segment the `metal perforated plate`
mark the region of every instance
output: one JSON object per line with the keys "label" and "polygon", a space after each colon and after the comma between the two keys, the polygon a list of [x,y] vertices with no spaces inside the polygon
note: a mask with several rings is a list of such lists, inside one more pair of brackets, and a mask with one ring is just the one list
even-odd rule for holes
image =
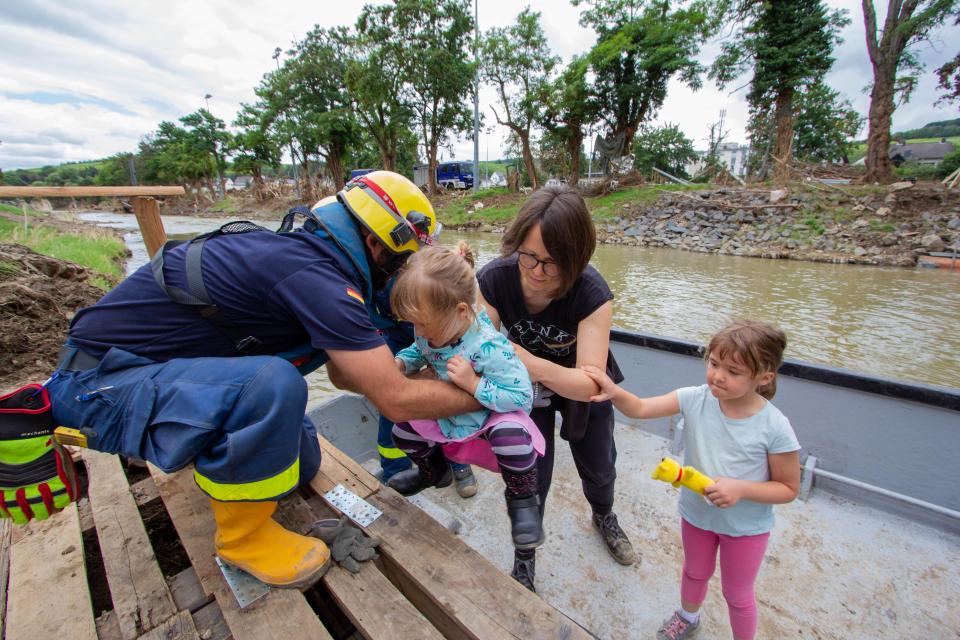
{"label": "metal perforated plate", "polygon": [[225,564],[219,557],[215,557],[216,562],[219,567],[239,604],[241,609],[243,609],[264,596],[270,591],[270,586],[262,582],[243,570]]}
{"label": "metal perforated plate", "polygon": [[324,495],[324,499],[331,505],[362,527],[367,527],[381,515],[381,511],[358,496],[342,485],[338,484]]}

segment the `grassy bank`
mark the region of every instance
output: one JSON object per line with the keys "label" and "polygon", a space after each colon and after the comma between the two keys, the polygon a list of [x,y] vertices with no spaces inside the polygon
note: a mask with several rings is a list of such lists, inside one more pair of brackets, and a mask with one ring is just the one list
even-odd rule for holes
{"label": "grassy bank", "polygon": [[[527,196],[521,193],[511,192],[504,188],[490,188],[480,190],[475,194],[445,194],[432,201],[440,221],[445,225],[454,227],[477,221],[488,224],[506,225],[516,216]],[[630,208],[652,204],[663,192],[690,191],[701,190],[708,187],[704,185],[696,185],[663,184],[623,188],[605,195],[585,198],[588,209],[596,220],[604,220],[618,216],[624,207]],[[478,202],[484,205],[480,208],[474,208]]]}
{"label": "grassy bank", "polygon": [[[121,238],[97,229],[69,228],[62,224],[44,224],[45,214],[28,210],[25,223],[22,209],[0,204],[0,212],[20,216],[15,220],[6,216],[0,217],[0,242],[21,244],[39,253],[78,264],[117,280],[123,276],[123,265],[128,251]],[[108,278],[94,276],[89,282],[105,290],[112,287]]]}

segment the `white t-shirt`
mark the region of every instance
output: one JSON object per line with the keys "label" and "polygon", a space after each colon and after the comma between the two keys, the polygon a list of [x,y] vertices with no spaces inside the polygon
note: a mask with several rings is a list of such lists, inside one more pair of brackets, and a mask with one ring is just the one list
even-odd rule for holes
{"label": "white t-shirt", "polygon": [[[767,455],[797,451],[801,447],[787,418],[769,400],[758,413],[746,419],[731,419],[722,413],[719,402],[706,385],[682,388],[677,391],[682,415],[684,419],[683,440],[685,452],[684,464],[692,466],[712,478],[723,477],[762,482],[770,479]],[[702,529],[733,536],[757,535],[771,531],[774,522],[773,505],[741,500],[733,506],[723,509],[714,506],[697,493],[683,487],[679,503],[680,515],[691,524]]]}

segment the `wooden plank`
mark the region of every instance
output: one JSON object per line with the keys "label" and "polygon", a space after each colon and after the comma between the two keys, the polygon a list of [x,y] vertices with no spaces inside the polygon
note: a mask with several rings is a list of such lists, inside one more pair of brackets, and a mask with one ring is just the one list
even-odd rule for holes
{"label": "wooden plank", "polygon": [[140,636],[140,640],[199,640],[200,636],[196,628],[191,614],[187,611],[180,611],[174,616],[170,618],[161,625]]}
{"label": "wooden plank", "polygon": [[142,506],[154,500],[159,498],[159,493],[152,477],[147,477],[142,480],[130,486],[130,490],[138,506]]}
{"label": "wooden plank", "polygon": [[96,630],[99,640],[123,640],[116,612],[112,609],[104,612],[95,619]]}
{"label": "wooden plank", "polygon": [[[323,578],[324,583],[342,611],[367,640],[442,640],[443,636],[397,589],[380,571],[375,562],[364,562],[356,575],[334,565]],[[305,534],[316,519],[337,517],[330,508],[320,501],[323,510],[319,511],[297,494],[282,499],[277,518],[286,528]]]}
{"label": "wooden plank", "polygon": [[362,498],[366,498],[380,489],[379,481],[348,456],[335,447],[324,437],[318,436],[322,453],[320,469],[310,484],[313,490],[322,495],[338,484],[342,484],[348,489]]}
{"label": "wooden plank", "polygon": [[214,595],[233,636],[237,640],[270,638],[331,640],[331,637],[298,590],[274,589],[264,598],[242,611],[216,564],[214,544],[215,526],[208,499],[195,485],[190,467],[173,474],[165,474],[152,465],[148,465],[186,551],[205,591]]}
{"label": "wooden plank", "polygon": [[168,580],[169,587],[175,604],[178,610],[187,610],[193,612],[203,607],[214,599],[205,592],[193,567],[188,567]]}
{"label": "wooden plank", "polygon": [[181,186],[131,186],[97,187],[92,186],[54,187],[47,186],[43,187],[0,186],[0,197],[122,197],[145,196],[165,196],[184,195],[186,190]]}
{"label": "wooden plank", "polygon": [[11,547],[10,562],[10,578],[6,638],[68,638],[72,640],[96,640],[97,636],[85,569],[81,534],[76,506],[72,504],[61,512],[44,521],[34,521],[18,529],[23,531]]}
{"label": "wooden plank", "polygon": [[525,639],[591,638],[587,632],[501,571],[425,513],[386,486],[367,500],[384,513],[369,528],[370,533],[380,537],[384,571],[414,605],[448,638],[492,639],[497,638]]}
{"label": "wooden plank", "polygon": [[5,637],[8,588],[8,583],[10,564],[10,549],[12,540],[11,529],[13,525],[10,519],[0,519],[0,639]]}
{"label": "wooden plank", "polygon": [[194,623],[200,636],[204,640],[231,640],[233,636],[226,622],[218,604],[213,601],[193,613]]}
{"label": "wooden plank", "polygon": [[132,640],[159,625],[178,612],[155,556],[119,459],[116,455],[87,450],[83,453],[89,479],[88,494],[99,541],[108,583],[123,638]]}

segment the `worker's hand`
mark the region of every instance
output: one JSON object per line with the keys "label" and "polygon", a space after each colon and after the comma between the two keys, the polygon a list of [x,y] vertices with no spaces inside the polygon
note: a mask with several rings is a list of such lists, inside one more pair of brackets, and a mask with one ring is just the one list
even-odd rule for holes
{"label": "worker's hand", "polygon": [[601,402],[612,399],[620,390],[616,383],[602,370],[592,365],[582,365],[581,368],[600,388],[600,393],[589,397],[591,402]]}
{"label": "worker's hand", "polygon": [[449,379],[460,388],[472,395],[475,393],[481,378],[477,375],[469,361],[458,355],[450,359],[447,363],[447,371]]}
{"label": "worker's hand", "polygon": [[532,406],[535,408],[540,408],[549,406],[556,392],[538,382],[533,384],[533,393]]}
{"label": "worker's hand", "polygon": [[704,492],[705,497],[715,506],[719,508],[727,508],[733,506],[743,498],[745,487],[745,481],[722,477],[718,477],[714,484],[705,487]]}
{"label": "worker's hand", "polygon": [[0,480],[3,503],[0,507],[0,518],[11,518],[15,524],[26,524],[30,519],[44,520],[79,498],[80,489],[78,479],[69,453],[53,437],[54,426],[47,394],[36,385],[28,385],[0,398]]}
{"label": "worker's hand", "polygon": [[339,521],[323,520],[316,522],[308,534],[322,539],[330,548],[332,558],[344,568],[353,573],[360,572],[360,562],[376,559],[378,555],[375,549],[380,543],[379,539],[366,536],[361,529],[351,525],[347,517],[341,517]]}
{"label": "worker's hand", "polygon": [[406,366],[404,362],[400,359],[395,357],[394,361],[397,367],[400,372],[406,374]]}

